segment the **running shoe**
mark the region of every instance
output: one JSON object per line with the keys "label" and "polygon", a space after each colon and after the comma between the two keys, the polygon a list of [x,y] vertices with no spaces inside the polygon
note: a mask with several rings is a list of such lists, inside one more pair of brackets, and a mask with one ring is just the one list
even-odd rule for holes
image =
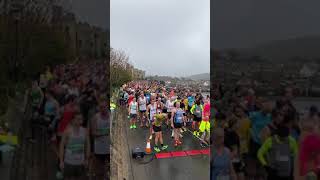
{"label": "running shoe", "polygon": [[197,132],[197,135],[195,136],[200,137],[200,132]]}
{"label": "running shoe", "polygon": [[183,128],[181,128],[180,131],[182,134],[184,132]]}
{"label": "running shoe", "polygon": [[56,175],[56,179],[60,179],[58,180],[63,179],[63,173],[61,171],[57,171]]}
{"label": "running shoe", "polygon": [[180,136],[178,137],[183,138],[183,135],[181,134],[178,135]]}
{"label": "running shoe", "polygon": [[172,130],[171,138],[174,138],[174,131]]}
{"label": "running shoe", "polygon": [[131,129],[133,129],[135,127],[131,125],[130,128]]}
{"label": "running shoe", "polygon": [[202,147],[208,147],[206,146],[208,145],[203,142],[201,142],[200,145]]}
{"label": "running shoe", "polygon": [[154,147],[154,150],[158,153],[161,151],[158,147]]}
{"label": "running shoe", "polygon": [[175,141],[174,146],[177,147],[178,145],[178,141]]}
{"label": "running shoe", "polygon": [[168,147],[168,145],[164,145],[161,149],[162,150],[166,150]]}
{"label": "running shoe", "polygon": [[193,135],[196,136],[197,134],[196,130],[195,132],[194,130]]}

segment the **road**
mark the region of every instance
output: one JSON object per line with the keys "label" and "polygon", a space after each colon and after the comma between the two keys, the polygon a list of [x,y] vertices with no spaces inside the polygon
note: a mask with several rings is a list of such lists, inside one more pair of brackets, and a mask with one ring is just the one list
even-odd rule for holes
{"label": "road", "polygon": [[[177,157],[173,157],[162,159],[154,158],[150,163],[146,164],[141,164],[140,161],[131,158],[131,165],[128,167],[131,168],[131,176],[130,180],[180,180],[209,179],[209,155],[196,155],[194,156]],[[200,146],[199,140],[194,137],[190,132],[185,132],[184,134],[182,147],[176,148],[173,147],[173,141],[170,136],[172,132],[168,130],[163,126],[164,143],[170,146],[168,148],[166,151],[169,152],[181,151],[205,149]],[[130,151],[135,148],[138,147],[144,150],[146,146],[146,139],[148,138],[148,134],[149,130],[145,129],[138,128],[134,130],[127,128],[128,146]],[[146,156],[143,161],[149,161],[153,156]],[[150,145],[153,147],[153,144]]]}

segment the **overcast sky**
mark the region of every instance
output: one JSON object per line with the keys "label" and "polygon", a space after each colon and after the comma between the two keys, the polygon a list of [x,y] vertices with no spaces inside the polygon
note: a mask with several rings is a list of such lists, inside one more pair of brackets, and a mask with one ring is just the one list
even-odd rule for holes
{"label": "overcast sky", "polygon": [[202,0],[198,1],[190,0],[111,0],[111,17],[110,22],[111,26],[110,30],[111,42],[111,46],[116,49],[124,50],[129,56],[132,63],[135,67],[146,70],[147,74],[158,75],[181,76],[187,76],[200,73],[210,73],[210,9],[209,0]]}
{"label": "overcast sky", "polygon": [[250,47],[260,43],[275,40],[282,40],[295,37],[320,35],[320,24],[318,23],[320,18],[320,0],[309,0],[305,1],[301,0],[265,0],[261,1],[253,0],[211,0],[211,10],[213,14],[213,18],[211,20],[211,27],[212,31],[213,47],[218,48],[227,48]]}

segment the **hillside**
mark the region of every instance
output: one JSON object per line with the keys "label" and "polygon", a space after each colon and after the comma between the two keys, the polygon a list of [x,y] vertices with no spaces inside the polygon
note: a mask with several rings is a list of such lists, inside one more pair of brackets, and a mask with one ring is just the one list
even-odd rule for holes
{"label": "hillside", "polygon": [[261,56],[269,59],[273,61],[281,61],[286,60],[293,57],[303,57],[309,59],[320,58],[320,36],[316,37],[316,36],[312,37],[302,37],[285,40],[272,41],[264,44],[259,45],[254,48],[249,49],[245,49],[239,50],[241,52],[246,54],[255,55]]}
{"label": "hillside", "polygon": [[187,78],[193,80],[210,80],[210,73],[201,73],[203,74],[198,74],[186,77]]}

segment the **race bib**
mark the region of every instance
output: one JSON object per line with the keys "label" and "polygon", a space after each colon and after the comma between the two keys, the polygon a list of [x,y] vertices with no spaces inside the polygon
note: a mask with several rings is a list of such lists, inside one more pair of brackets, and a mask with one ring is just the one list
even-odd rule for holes
{"label": "race bib", "polygon": [[282,162],[288,162],[290,159],[288,155],[285,155],[277,154],[277,159],[275,160]]}
{"label": "race bib", "polygon": [[84,145],[82,144],[74,144],[76,145],[69,146],[68,149],[71,154],[82,154],[84,150]]}

